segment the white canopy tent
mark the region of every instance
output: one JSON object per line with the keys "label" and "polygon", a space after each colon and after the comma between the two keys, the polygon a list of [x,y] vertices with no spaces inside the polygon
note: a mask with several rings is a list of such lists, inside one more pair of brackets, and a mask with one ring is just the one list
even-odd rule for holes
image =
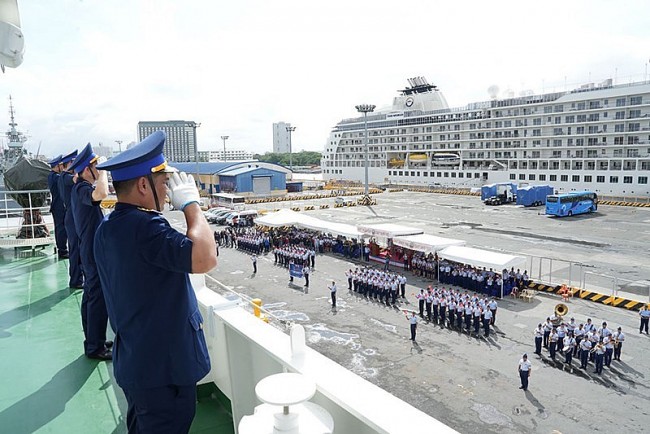
{"label": "white canopy tent", "polygon": [[256,219],[256,223],[265,226],[273,227],[290,226],[294,226],[347,237],[352,238],[360,238],[363,234],[354,227],[356,226],[323,220],[310,216],[305,215],[288,209],[283,209],[276,212],[268,214],[260,218]]}
{"label": "white canopy tent", "polygon": [[269,213],[255,220],[256,224],[265,226],[274,227],[288,226],[295,225],[302,221],[304,216],[292,210],[288,209],[282,209],[276,212]]}
{"label": "white canopy tent", "polygon": [[[450,246],[437,253],[440,258],[460,263],[472,265],[478,267],[492,268],[501,274],[501,270],[522,265],[526,263],[526,258],[521,256],[510,255],[496,252],[462,246]],[[501,291],[501,297],[503,297],[503,282],[502,280]]]}
{"label": "white canopy tent", "polygon": [[427,234],[417,234],[419,235],[400,236],[393,238],[393,244],[404,247],[409,249],[426,253],[433,253],[450,246],[457,246],[464,245],[466,241],[439,237]]}
{"label": "white canopy tent", "polygon": [[421,234],[424,232],[420,229],[389,223],[381,223],[383,224],[363,225],[357,225],[357,229],[365,235],[370,236],[376,236],[388,238],[394,238],[399,236],[414,235]]}

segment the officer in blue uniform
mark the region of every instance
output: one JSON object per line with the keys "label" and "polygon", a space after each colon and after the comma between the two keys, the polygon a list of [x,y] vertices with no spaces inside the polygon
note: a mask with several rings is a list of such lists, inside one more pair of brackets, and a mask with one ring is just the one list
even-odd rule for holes
{"label": "officer in blue uniform", "polygon": [[84,275],[83,292],[81,307],[82,324],[85,336],[84,346],[86,357],[102,360],[110,360],[112,356],[110,349],[112,342],[106,342],[106,331],[108,319],[105,303],[97,270],[93,248],[95,233],[104,216],[99,204],[108,194],[108,186],[107,173],[96,168],[98,157],[94,154],[90,143],[78,154],[71,167],[77,175],[77,181],[72,188],[70,201],[76,230],[79,241],[79,248]]}
{"label": "officer in blue uniform", "polygon": [[64,203],[65,213],[64,222],[68,240],[69,254],[69,287],[79,289],[83,289],[83,278],[80,253],[79,250],[79,240],[76,231],[73,213],[71,207],[71,193],[74,182],[74,177],[69,168],[77,155],[77,150],[74,151],[61,158],[61,162],[62,168],[58,183],[58,187],[60,195]]}
{"label": "officer in blue uniform", "polygon": [[50,210],[53,217],[54,223],[55,239],[58,255],[60,259],[68,259],[68,253],[67,238],[66,229],[64,223],[65,211],[63,201],[59,193],[58,182],[62,168],[61,161],[63,157],[60,155],[49,161],[51,170],[48,176],[48,187],[50,191],[52,200]]}
{"label": "officer in blue uniform", "polygon": [[[162,153],[166,135],[158,130],[143,141],[98,167],[111,172],[118,201],[114,210],[101,224],[95,237],[95,253],[111,324],[116,336],[113,363],[116,381],[124,391],[128,403],[127,424],[129,433],[187,433],[194,417],[196,406],[196,383],[210,371],[210,363],[203,331],[203,322],[188,273],[206,273],[215,267],[217,262],[215,242],[208,224],[199,207],[199,194],[191,175],[176,173],[166,162]],[[166,195],[170,197],[174,210],[182,210],[187,224],[187,234],[175,230],[161,213]]]}

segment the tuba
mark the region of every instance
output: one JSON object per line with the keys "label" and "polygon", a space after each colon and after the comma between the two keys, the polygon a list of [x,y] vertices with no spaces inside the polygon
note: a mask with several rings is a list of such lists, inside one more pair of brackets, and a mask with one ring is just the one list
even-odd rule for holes
{"label": "tuba", "polygon": [[555,306],[554,313],[556,318],[551,322],[555,326],[559,326],[562,322],[564,316],[568,314],[569,309],[565,304],[561,303],[560,303]]}

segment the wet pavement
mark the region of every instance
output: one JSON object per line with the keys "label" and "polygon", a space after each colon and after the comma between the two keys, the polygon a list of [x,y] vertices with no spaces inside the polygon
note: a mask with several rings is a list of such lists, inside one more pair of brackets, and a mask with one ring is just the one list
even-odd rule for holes
{"label": "wet pavement", "polygon": [[[650,422],[650,369],[647,359],[650,337],[638,334],[638,313],[577,299],[568,302],[569,315],[579,323],[590,317],[597,325],[606,320],[611,328],[622,327],[627,336],[620,362],[615,361],[599,375],[593,373],[593,364],[583,371],[574,357],[573,365],[565,365],[559,354],[554,362],[544,350],[541,358],[533,353],[533,328],[552,313],[559,300],[557,296],[539,295],[531,302],[508,299],[500,301],[494,331],[488,339],[425,323],[419,324],[416,343],[410,341],[409,324],[400,308],[415,308],[413,292],[430,283],[408,274],[407,299],[396,308],[365,299],[347,291],[344,271],[357,265],[338,256],[318,255],[308,291],[303,287],[301,278],[289,284],[287,270],[273,264],[273,254],[259,257],[257,274],[252,274],[252,266],[244,253],[221,247],[218,267],[211,275],[234,290],[251,297],[260,297],[273,316],[305,325],[309,345],[347,368],[463,433],[582,432],[643,432]],[[377,196],[378,206],[315,211],[308,215],[349,223],[389,222],[421,227],[429,234],[468,240],[468,245],[497,248],[508,251],[569,258],[589,264],[592,269],[624,274],[636,280],[648,279],[650,261],[648,255],[650,209],[603,207],[596,216],[585,220],[550,219],[536,213],[542,209],[524,209],[512,207],[483,207],[478,198],[412,193],[391,193]],[[524,352],[529,354],[533,367],[528,392],[519,391],[518,362]],[[333,278],[339,287],[336,311],[331,309],[328,285]],[[271,323],[282,328],[281,321],[271,319]],[[524,237],[511,232],[534,234]]]}

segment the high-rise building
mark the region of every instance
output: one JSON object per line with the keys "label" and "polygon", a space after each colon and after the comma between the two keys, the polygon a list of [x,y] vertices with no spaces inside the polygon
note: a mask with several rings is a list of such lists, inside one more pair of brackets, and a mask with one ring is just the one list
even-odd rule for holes
{"label": "high-rise building", "polygon": [[290,149],[290,135],[286,128],[292,124],[283,122],[279,122],[277,123],[273,123],[273,153],[289,153]]}
{"label": "high-rise building", "polygon": [[254,155],[252,151],[241,150],[235,149],[226,149],[225,160],[223,150],[199,151],[199,161],[204,162],[232,161],[243,161],[252,160]]}
{"label": "high-rise building", "polygon": [[163,152],[167,160],[173,162],[188,162],[196,160],[197,141],[196,134],[196,128],[200,125],[193,121],[173,120],[168,121],[142,121],[138,123],[138,129],[139,141],[141,141],[153,132],[160,130],[164,131],[167,136]]}

